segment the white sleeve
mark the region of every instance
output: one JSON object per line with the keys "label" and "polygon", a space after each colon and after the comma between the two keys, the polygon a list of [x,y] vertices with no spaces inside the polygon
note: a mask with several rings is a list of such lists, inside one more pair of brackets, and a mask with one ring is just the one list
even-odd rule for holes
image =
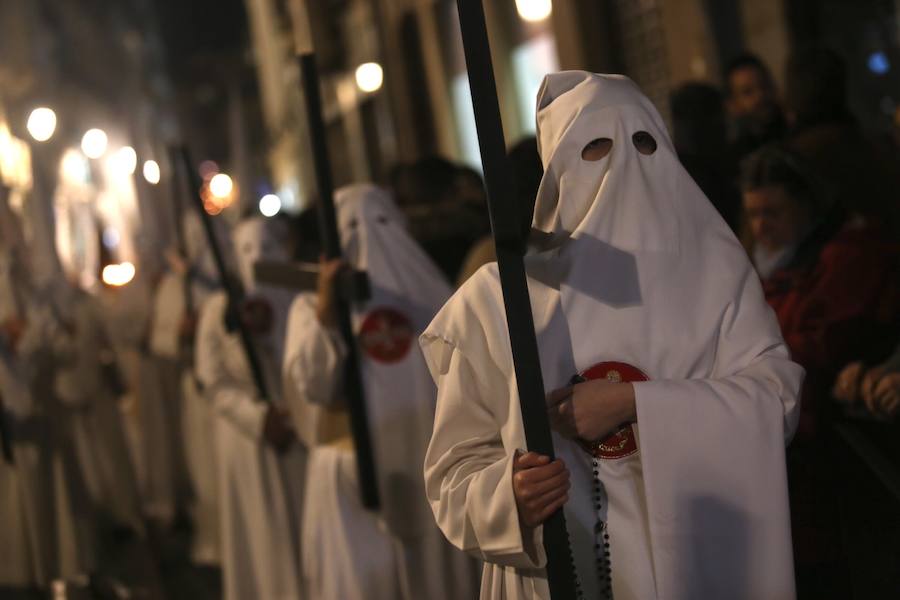
{"label": "white sleeve", "polygon": [[342,367],[346,353],[344,342],[336,331],[325,327],[317,320],[315,308],[315,297],[308,293],[297,297],[290,310],[285,345],[285,360],[283,366],[284,396],[295,424],[295,429],[305,445],[311,446],[316,444],[316,429],[319,411],[324,408],[336,408],[340,405]]}
{"label": "white sleeve", "polygon": [[[746,546],[745,564],[765,564],[770,577],[742,597],[790,598],[793,578],[785,464],[785,441],[789,440],[797,424],[798,400],[804,369],[791,361],[771,310],[765,302],[757,278],[751,272],[744,282],[739,299],[727,307],[720,327],[715,368],[708,379],[658,380],[634,384],[642,466],[651,534],[654,539],[654,558],[658,589],[677,590],[702,575],[704,561],[715,563],[722,548]],[[695,572],[676,561],[682,550],[696,557]],[[721,579],[726,582],[730,575],[723,572]],[[752,533],[754,544],[747,543]]]}
{"label": "white sleeve", "polygon": [[312,300],[307,297],[302,297],[293,305],[288,326],[288,335],[286,345],[286,373],[294,391],[308,402],[323,406],[334,405],[339,399],[340,395],[341,369],[346,353],[345,345],[338,332],[323,326],[317,319]]}
{"label": "white sleeve", "polygon": [[512,485],[512,471],[514,452],[504,447],[500,433],[502,426],[488,404],[490,399],[507,405],[510,391],[507,380],[497,369],[489,370],[482,364],[477,376],[474,367],[461,351],[441,339],[422,337],[422,344],[438,387],[438,395],[433,434],[426,454],[425,467],[426,493],[439,527],[453,545],[487,562],[517,568],[533,569],[544,566],[545,560],[541,539],[541,528],[526,529],[520,523]]}
{"label": "white sleeve", "polygon": [[267,407],[258,397],[250,383],[239,379],[227,369],[225,352],[227,348],[234,348],[234,344],[226,344],[228,334],[224,326],[225,297],[218,296],[206,302],[201,312],[197,330],[195,350],[195,366],[197,377],[206,390],[204,396],[211,399],[215,411],[249,437],[258,440],[262,438],[263,427]]}

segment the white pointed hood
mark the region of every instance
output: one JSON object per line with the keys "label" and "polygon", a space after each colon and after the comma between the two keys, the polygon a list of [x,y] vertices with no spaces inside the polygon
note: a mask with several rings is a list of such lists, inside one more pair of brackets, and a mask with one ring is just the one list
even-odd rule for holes
{"label": "white pointed hood", "polygon": [[241,281],[247,294],[254,294],[259,286],[255,280],[254,273],[254,264],[259,261],[268,261],[287,262],[289,258],[284,242],[285,234],[279,222],[268,220],[262,217],[254,217],[245,220],[238,224],[232,235],[236,260]]}
{"label": "white pointed hood", "polygon": [[[678,203],[685,192],[695,196],[690,204],[708,204],[680,163],[659,113],[631,80],[621,75],[598,75],[576,70],[547,75],[539,92],[537,104],[538,145],[545,171],[536,202],[533,226],[537,229],[552,234],[557,244],[586,230],[602,241],[621,249],[663,250],[677,252],[680,232],[675,215],[685,208]],[[607,156],[597,162],[582,159],[582,151],[593,139],[612,139],[612,146]],[[651,135],[658,148],[647,156],[638,151],[632,137],[641,131]]]}
{"label": "white pointed hood", "polygon": [[451,289],[435,265],[408,233],[404,219],[387,191],[373,185],[359,184],[339,189],[335,198],[342,243],[348,262],[357,269],[366,270],[373,293],[365,304],[355,306],[354,313],[370,427],[372,434],[383,516],[392,533],[401,537],[420,536],[429,517],[421,474],[424,457],[433,421],[436,391],[422,355],[416,345],[416,339],[451,294]]}

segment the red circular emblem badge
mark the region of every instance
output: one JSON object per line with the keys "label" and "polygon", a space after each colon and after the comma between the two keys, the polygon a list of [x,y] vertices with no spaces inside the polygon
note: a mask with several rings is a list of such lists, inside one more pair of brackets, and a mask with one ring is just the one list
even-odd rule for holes
{"label": "red circular emblem badge", "polygon": [[[604,439],[596,442],[581,442],[582,447],[590,454],[599,459],[618,459],[633,455],[638,451],[635,433],[631,424],[627,424],[622,427]],[[601,362],[591,367],[580,374],[580,379],[587,380],[605,379],[614,382],[632,382],[645,381],[649,379],[642,371],[626,363],[616,362]]]}
{"label": "red circular emblem badge", "polygon": [[369,313],[365,318],[360,329],[359,336],[360,345],[366,354],[375,361],[386,363],[395,363],[403,359],[408,353],[413,342],[414,332],[411,322],[405,315],[391,308],[377,308]]}

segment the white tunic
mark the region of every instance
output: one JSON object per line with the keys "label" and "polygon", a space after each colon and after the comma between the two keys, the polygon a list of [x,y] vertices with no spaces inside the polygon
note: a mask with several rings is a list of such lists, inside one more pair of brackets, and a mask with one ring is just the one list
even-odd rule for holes
{"label": "white tunic", "polygon": [[[359,505],[354,459],[342,403],[340,384],[345,347],[337,332],[323,328],[315,316],[315,297],[305,294],[295,300],[290,316],[285,371],[293,415],[306,443],[313,448],[308,474],[304,563],[312,596],[329,599],[382,598],[420,598],[439,599],[471,598],[475,594],[477,569],[473,561],[449,545],[430,518],[420,474],[433,417],[435,390],[420,353],[415,349],[415,338],[450,292],[439,272],[407,233],[401,216],[387,194],[374,186],[360,185],[343,188],[336,197],[342,240],[350,264],[368,273],[373,296],[353,312],[359,342],[361,365],[381,503],[378,519]],[[328,493],[345,495],[340,501],[323,502],[324,482],[334,482]],[[353,535],[356,527],[366,528],[372,535]],[[339,580],[345,589],[329,588]]]}
{"label": "white tunic", "polygon": [[[157,425],[173,429],[166,435],[174,435],[180,441],[190,489],[187,504],[192,523],[191,561],[196,564],[215,565],[219,564],[219,500],[216,474],[214,413],[210,402],[205,398],[195,375],[192,359],[180,361],[180,375],[172,384],[178,386],[179,405],[176,419],[157,418]],[[187,254],[186,258],[190,265],[188,274],[181,276],[169,272],[158,285],[150,345],[155,354],[170,361],[184,358],[181,351],[181,325],[188,309],[185,288],[186,282],[190,282],[190,299],[195,318],[201,312],[204,303],[217,287],[218,277],[199,218],[189,211],[182,222]],[[224,222],[214,221],[214,228],[227,258],[233,262]],[[179,461],[161,463],[162,468],[156,471],[164,476],[173,474],[167,465],[179,466]],[[156,480],[181,483],[178,478],[165,477]],[[173,420],[180,425],[180,431],[173,425]]]}
{"label": "white tunic", "polygon": [[137,532],[144,531],[136,477],[126,439],[124,425],[118,401],[108,380],[109,374],[101,366],[101,353],[112,353],[111,347],[106,337],[98,304],[87,294],[77,290],[68,295],[65,308],[73,329],[64,362],[56,376],[55,389],[58,396],[69,410],[67,416],[71,420],[74,448],[95,507],[119,524],[128,526]]}
{"label": "white tunic", "polygon": [[[0,392],[13,440],[14,466],[0,460],[0,527],[4,533],[0,551],[0,586],[46,586],[55,578],[69,578],[93,570],[95,557],[91,506],[80,467],[75,459],[69,422],[53,391],[54,369],[58,360],[55,353],[66,337],[45,304],[30,300],[26,305],[28,325],[14,353],[8,347],[0,347]],[[9,314],[9,308],[0,300],[0,320]]]}
{"label": "white tunic", "polygon": [[[299,560],[299,513],[304,456],[296,445],[280,456],[261,438],[267,405],[258,400],[238,336],[227,332],[224,325],[226,298],[223,292],[212,295],[203,308],[198,329],[196,366],[198,376],[215,411],[215,431],[221,526],[221,546],[225,597],[232,600],[259,598],[286,600],[300,597]],[[277,358],[261,348],[260,359],[269,368],[275,366]]]}
{"label": "white tunic", "polygon": [[[724,598],[790,600],[794,594],[784,455],[785,440],[793,431],[802,369],[790,361],[776,323],[742,248],[679,165],[657,114],[628,79],[573,72],[547,78],[543,93],[563,100],[560,114],[544,113],[543,153],[546,171],[534,224],[557,237],[557,248],[525,259],[545,389],[567,386],[572,376],[602,361],[621,361],[640,368],[652,381],[635,384],[639,452],[627,458],[594,461],[577,444],[554,433],[555,450],[571,472],[570,500],[564,508],[578,576],[586,598],[600,598],[603,589],[595,544],[606,541],[594,529],[602,522],[609,537],[612,596],[617,600]],[[427,491],[438,524],[454,544],[486,560],[481,598],[549,599],[540,527],[529,531],[520,526],[511,481],[514,452],[526,448],[496,263],[480,269],[445,306],[420,339],[439,392],[435,428],[425,465]],[[610,157],[596,164],[580,160],[582,147],[601,136],[614,141]],[[640,157],[630,138],[636,131],[649,131],[660,145],[654,154]],[[601,503],[594,502],[599,480]]]}

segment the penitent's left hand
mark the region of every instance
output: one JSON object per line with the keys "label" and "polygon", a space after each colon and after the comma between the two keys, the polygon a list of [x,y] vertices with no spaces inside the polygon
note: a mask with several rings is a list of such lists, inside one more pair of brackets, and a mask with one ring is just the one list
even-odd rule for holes
{"label": "penitent's left hand", "polygon": [[631,383],[615,383],[602,379],[588,381],[553,391],[547,396],[548,412],[552,428],[569,439],[580,439],[591,442],[602,439],[619,428],[622,424],[636,421],[634,389]]}

